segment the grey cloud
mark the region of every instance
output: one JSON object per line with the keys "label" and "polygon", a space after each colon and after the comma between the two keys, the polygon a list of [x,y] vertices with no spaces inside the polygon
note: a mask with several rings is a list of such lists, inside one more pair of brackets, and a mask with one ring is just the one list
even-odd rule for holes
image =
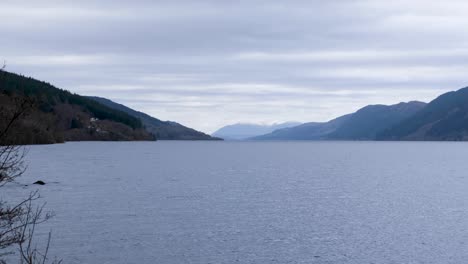
{"label": "grey cloud", "polygon": [[361,106],[371,103],[394,103],[407,100],[429,100],[442,92],[462,87],[468,64],[468,37],[463,31],[468,25],[465,13],[468,3],[456,0],[442,4],[438,1],[367,1],[319,0],[279,1],[210,1],[90,0],[72,1],[54,0],[32,1],[3,0],[0,4],[0,14],[4,22],[0,30],[0,58],[7,59],[10,70],[46,80],[71,91],[108,97],[148,112],[159,118],[174,120],[209,132],[230,122],[253,121],[265,123],[290,120],[305,121],[326,120],[355,110]]}

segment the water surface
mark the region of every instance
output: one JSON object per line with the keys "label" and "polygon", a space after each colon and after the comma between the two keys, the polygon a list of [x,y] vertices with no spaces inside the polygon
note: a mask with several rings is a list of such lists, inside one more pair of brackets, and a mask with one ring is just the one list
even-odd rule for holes
{"label": "water surface", "polygon": [[117,143],[88,142],[30,147],[28,158],[29,170],[19,181],[27,184],[39,179],[49,182],[46,186],[10,186],[3,195],[20,195],[39,188],[48,208],[57,214],[52,220],[41,226],[40,233],[53,229],[52,254],[64,258],[64,263],[160,263],[171,264],[194,263],[198,264],[259,263],[464,263],[468,258],[468,143],[356,142],[160,142]]}

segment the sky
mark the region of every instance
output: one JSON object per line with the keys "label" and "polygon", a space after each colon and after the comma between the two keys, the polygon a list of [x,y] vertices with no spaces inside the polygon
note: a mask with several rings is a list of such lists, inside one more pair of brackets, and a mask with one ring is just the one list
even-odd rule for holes
{"label": "sky", "polygon": [[157,1],[151,0],[1,0],[0,5],[0,59],[7,60],[7,70],[40,79],[79,94],[105,97],[164,120],[171,120],[210,133],[225,125],[241,122],[268,124],[289,121],[325,121],[354,111],[368,104],[392,104],[410,100],[429,101],[442,93],[468,86],[468,2],[453,0],[446,1],[418,0],[405,1],[301,0],[276,1],[270,0]]}

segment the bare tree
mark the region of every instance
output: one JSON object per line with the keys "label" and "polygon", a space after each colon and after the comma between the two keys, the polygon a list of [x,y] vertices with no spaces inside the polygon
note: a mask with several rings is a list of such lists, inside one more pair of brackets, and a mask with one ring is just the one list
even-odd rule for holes
{"label": "bare tree", "polygon": [[[31,264],[60,263],[60,261],[50,260],[47,255],[49,250],[50,240],[50,233],[47,242],[42,251],[37,249],[34,239],[34,235],[37,225],[49,219],[52,215],[43,211],[44,205],[37,206],[36,202],[40,197],[37,190],[15,205],[11,205],[4,201],[0,201],[0,264],[6,263],[4,259],[7,255],[12,254],[15,246],[19,249],[20,263]],[[34,101],[26,97],[13,97],[9,98],[9,103],[5,104],[0,107],[0,188],[13,181],[24,173],[26,167],[23,161],[26,153],[24,147],[16,145],[17,140],[16,135],[15,128],[34,106]]]}
{"label": "bare tree", "polygon": [[[53,215],[49,213],[44,213],[44,204],[37,206],[34,205],[36,200],[40,198],[40,197],[37,191],[32,193],[25,199],[13,207],[8,206],[4,203],[0,203],[0,249],[4,251],[0,253],[0,257],[4,257],[13,253],[11,249],[15,246],[18,246],[20,258],[20,263],[29,264],[45,264],[48,260],[48,254],[51,236],[50,232],[46,244],[42,252],[39,250],[35,244],[34,237],[35,230],[37,225],[46,221]],[[51,263],[61,263],[55,260]]]}
{"label": "bare tree", "polygon": [[34,102],[32,99],[24,97],[12,97],[10,104],[0,106],[0,187],[13,180],[23,174],[25,167],[23,161],[26,152],[24,147],[15,144],[18,139],[17,134],[13,132],[14,129],[18,124],[28,113],[34,107]]}

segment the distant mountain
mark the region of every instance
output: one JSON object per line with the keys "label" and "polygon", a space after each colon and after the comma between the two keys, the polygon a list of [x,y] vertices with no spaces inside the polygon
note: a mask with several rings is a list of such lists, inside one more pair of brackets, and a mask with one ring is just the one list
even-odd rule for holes
{"label": "distant mountain", "polygon": [[468,141],[468,88],[464,88],[457,91],[443,94],[431,102],[425,107],[421,111],[384,131],[376,137],[380,140],[437,140],[446,141],[444,140],[457,141],[459,140]]}
{"label": "distant mountain", "polygon": [[423,108],[426,103],[415,102],[403,103],[388,106],[384,105],[371,105],[363,108],[352,114],[345,115],[327,122],[321,123],[307,123],[296,127],[277,130],[269,134],[252,138],[254,140],[375,140],[377,134],[411,116]]}
{"label": "distant mountain", "polygon": [[226,126],[216,131],[211,135],[218,137],[228,140],[242,140],[253,137],[265,134],[270,133],[278,129],[287,128],[297,126],[302,123],[296,122],[286,122],[284,123],[269,125],[264,125],[254,124],[240,123]]}
{"label": "distant mountain", "polygon": [[346,115],[330,121],[321,123],[317,122],[312,122],[289,128],[279,129],[267,134],[250,138],[250,140],[322,140],[326,139],[326,136],[334,131],[344,122],[350,117],[350,115]]}
{"label": "distant mountain", "polygon": [[327,135],[327,139],[344,140],[375,140],[378,133],[392,126],[413,115],[426,106],[426,103],[414,101],[413,102],[403,103],[388,106],[386,105],[372,105],[364,107],[353,114],[334,131]]}
{"label": "distant mountain", "polygon": [[154,140],[153,136],[144,130],[142,122],[138,119],[124,112],[110,108],[93,100],[55,87],[48,83],[0,70],[0,132],[6,127],[18,106],[28,102],[28,110],[21,120],[14,125],[10,144],[44,144],[70,141],[111,140],[115,141],[126,140]]}
{"label": "distant mountain", "polygon": [[158,119],[141,112],[135,110],[121,104],[119,104],[108,99],[99,97],[87,97],[109,107],[126,113],[133,117],[138,118],[143,124],[146,130],[154,135],[159,140],[219,140],[219,138],[215,138],[203,133],[190,128],[184,126],[175,122],[169,121],[162,121]]}

